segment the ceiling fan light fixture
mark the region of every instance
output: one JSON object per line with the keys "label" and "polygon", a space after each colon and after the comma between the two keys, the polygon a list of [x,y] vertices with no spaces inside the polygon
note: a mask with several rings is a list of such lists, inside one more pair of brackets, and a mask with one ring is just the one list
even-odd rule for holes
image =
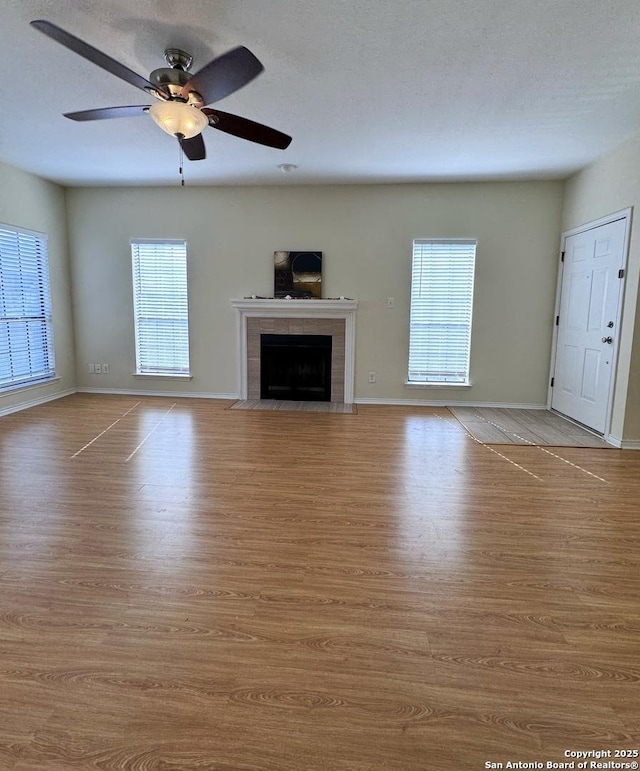
{"label": "ceiling fan light fixture", "polygon": [[208,117],[197,108],[179,100],[168,100],[155,103],[149,108],[149,113],[156,124],[164,131],[173,136],[180,136],[186,139],[190,139],[200,134],[209,123]]}

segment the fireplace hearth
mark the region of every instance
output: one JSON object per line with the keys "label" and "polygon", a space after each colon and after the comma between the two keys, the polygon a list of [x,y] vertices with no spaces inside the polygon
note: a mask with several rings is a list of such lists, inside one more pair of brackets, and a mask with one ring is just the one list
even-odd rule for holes
{"label": "fireplace hearth", "polygon": [[261,399],[275,399],[305,401],[331,401],[331,363],[332,337],[328,335],[280,334],[262,334],[260,362],[261,376]]}

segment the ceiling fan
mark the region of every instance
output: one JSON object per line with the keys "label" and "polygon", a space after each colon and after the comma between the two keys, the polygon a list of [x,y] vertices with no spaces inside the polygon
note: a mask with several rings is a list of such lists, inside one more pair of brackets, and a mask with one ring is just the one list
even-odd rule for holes
{"label": "ceiling fan", "polygon": [[33,20],[30,25],[52,39],[116,76],[155,97],[157,101],[151,105],[120,106],[66,113],[65,117],[78,121],[87,121],[123,117],[132,117],[149,113],[153,120],[166,132],[177,137],[188,160],[203,160],[207,155],[201,132],[208,126],[249,141],[278,149],[288,148],[292,138],[284,133],[242,117],[206,107],[243,87],[263,71],[263,65],[247,48],[240,46],[214,59],[193,75],[189,72],[193,58],[181,49],[166,49],[163,55],[168,66],[153,70],[147,80],[108,55],[46,20]]}

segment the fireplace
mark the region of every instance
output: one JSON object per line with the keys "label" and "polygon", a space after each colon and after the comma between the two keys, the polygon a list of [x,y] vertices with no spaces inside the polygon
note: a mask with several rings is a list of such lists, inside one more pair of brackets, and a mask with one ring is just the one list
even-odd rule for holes
{"label": "fireplace", "polygon": [[331,401],[331,371],[332,337],[328,335],[280,334],[260,334],[260,398],[305,401]]}
{"label": "fireplace", "polygon": [[[302,337],[329,337],[331,341],[329,372],[330,380],[328,396],[302,397],[298,391],[293,400],[327,400],[334,403],[352,404],[354,400],[355,352],[355,319],[358,301],[343,299],[294,299],[244,298],[230,302],[238,310],[239,376],[239,395],[241,399],[256,400],[263,398],[277,398],[272,395],[268,397],[262,396],[262,337],[266,335]],[[283,395],[282,399],[292,398]]]}

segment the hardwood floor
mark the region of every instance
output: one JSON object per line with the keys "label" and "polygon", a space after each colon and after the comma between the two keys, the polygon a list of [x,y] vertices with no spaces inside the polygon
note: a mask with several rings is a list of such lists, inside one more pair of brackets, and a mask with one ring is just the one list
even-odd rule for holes
{"label": "hardwood floor", "polygon": [[68,771],[74,769],[150,771],[474,771],[499,763],[570,762],[567,751],[634,749],[640,747],[640,452],[485,445],[472,438],[447,410],[359,405],[358,415],[231,411],[228,402],[78,395],[0,419],[0,764],[2,771]]}

